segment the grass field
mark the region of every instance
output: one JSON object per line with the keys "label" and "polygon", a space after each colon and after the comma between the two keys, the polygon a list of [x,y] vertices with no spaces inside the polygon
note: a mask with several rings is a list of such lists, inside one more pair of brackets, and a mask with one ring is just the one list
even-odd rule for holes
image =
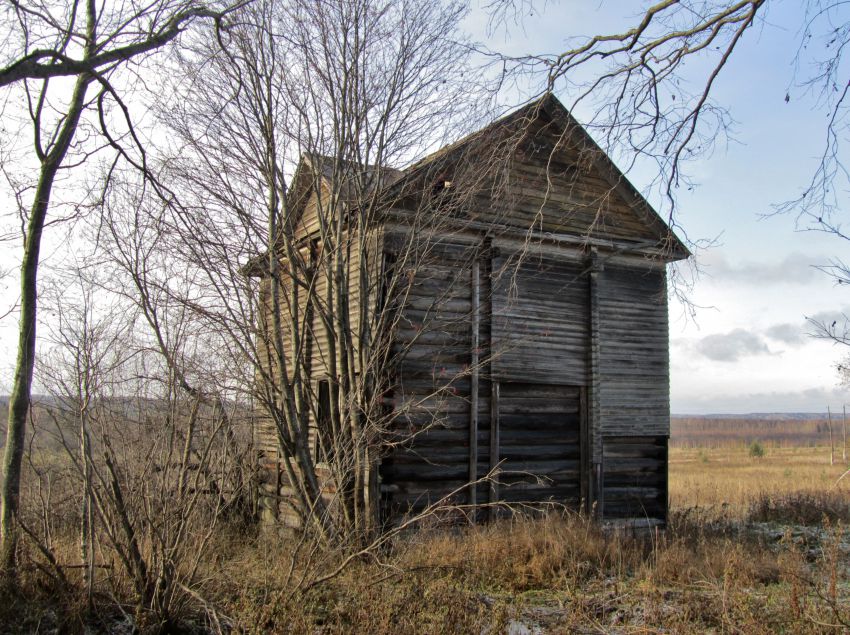
{"label": "grass field", "polygon": [[669,456],[669,493],[672,510],[688,508],[726,505],[731,514],[743,515],[752,503],[762,496],[780,496],[802,491],[812,492],[837,493],[850,497],[850,476],[835,485],[846,469],[838,450],[835,465],[830,465],[829,447],[765,447],[763,458],[751,458],[745,445],[718,449],[693,449],[671,448]]}
{"label": "grass field", "polygon": [[[537,519],[519,518],[489,526],[420,532],[400,542],[385,561],[359,563],[324,588],[307,594],[308,601],[261,608],[245,596],[247,588],[256,593],[257,579],[231,583],[225,610],[240,614],[243,625],[262,622],[267,629],[325,632],[416,633],[842,633],[850,631],[850,536],[844,528],[850,517],[850,478],[835,487],[844,467],[830,464],[827,447],[765,447],[765,457],[751,458],[745,445],[716,449],[670,449],[670,526],[667,531],[643,537],[601,532],[596,524],[580,517]],[[249,548],[244,557],[253,564],[257,549]],[[266,559],[274,548],[260,549]],[[260,585],[277,584],[267,576]]]}
{"label": "grass field", "polygon": [[[182,587],[174,624],[178,633],[370,633],[387,635],[429,633],[748,633],[850,633],[850,477],[835,485],[844,470],[839,452],[831,466],[827,447],[774,447],[766,444],[763,458],[751,458],[745,444],[735,443],[721,448],[670,448],[670,524],[666,531],[640,536],[602,530],[595,521],[573,514],[536,518],[518,516],[489,526],[433,526],[399,537],[390,545],[347,561],[338,553],[324,553],[289,535],[251,527],[221,524],[200,553],[200,566],[189,587]],[[133,607],[129,581],[105,558],[94,613],[85,611],[79,569],[70,568],[68,587],[58,587],[43,573],[44,561],[30,545],[24,553],[26,594],[0,602],[0,632],[131,632]],[[76,562],[79,545],[74,531],[54,535],[54,547],[61,562]],[[158,632],[154,624],[140,631]]]}
{"label": "grass field", "polygon": [[[233,613],[242,611],[242,623],[261,621],[270,629],[342,633],[743,633],[850,633],[850,536],[844,527],[850,519],[850,482],[834,486],[844,467],[830,464],[827,448],[766,448],[764,458],[750,458],[746,446],[711,450],[673,448],[670,453],[671,522],[667,531],[643,537],[601,532],[596,524],[579,517],[536,519],[520,518],[488,526],[422,532],[400,542],[384,563],[359,563],[322,590],[308,594],[309,601],[254,613],[258,607],[243,594],[257,582],[233,584],[229,596],[236,599]],[[249,549],[246,557],[252,563],[257,550]]]}

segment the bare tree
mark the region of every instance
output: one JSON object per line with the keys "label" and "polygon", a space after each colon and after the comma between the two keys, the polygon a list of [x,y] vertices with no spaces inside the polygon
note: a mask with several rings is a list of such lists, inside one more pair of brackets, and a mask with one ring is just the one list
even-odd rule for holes
{"label": "bare tree", "polygon": [[[742,54],[740,44],[755,27],[771,28],[769,13],[774,3],[767,0],[663,0],[645,4],[636,14],[633,25],[619,32],[601,32],[589,37],[569,37],[563,49],[509,57],[496,50],[483,52],[504,69],[505,81],[518,78],[527,86],[564,93],[571,109],[585,113],[584,123],[609,153],[620,158],[627,171],[641,161],[651,161],[658,180],[654,184],[664,196],[669,220],[675,221],[676,189],[693,185],[687,174],[687,161],[707,155],[728,135],[732,112],[715,98],[715,86],[731,60]],[[841,159],[848,132],[848,86],[845,54],[850,37],[850,19],[844,3],[827,0],[808,0],[799,6],[799,30],[788,33],[788,63],[792,65],[785,102],[806,96],[814,99],[813,116],[824,117],[824,144],[818,165],[808,183],[801,183],[801,195],[787,201],[776,201],[776,212],[796,214],[801,228],[827,232],[845,239],[840,216],[848,173]],[[495,25],[510,28],[509,20],[521,20],[521,15],[535,7],[534,1],[498,0],[488,5]],[[846,282],[846,269],[839,260],[828,267],[840,282]]]}
{"label": "bare tree", "polygon": [[[80,559],[90,608],[93,594],[112,586],[116,598],[124,596],[120,581],[126,581],[135,610],[135,623],[142,629],[167,630],[179,621],[182,604],[191,599],[204,549],[220,522],[243,494],[239,481],[227,478],[243,457],[233,446],[243,444],[226,433],[235,419],[245,421],[246,405],[231,402],[226,413],[218,407],[224,404],[205,402],[203,394],[186,392],[182,385],[196,366],[212,367],[210,352],[199,359],[192,351],[198,346],[192,314],[184,309],[174,310],[163,296],[147,298],[144,304],[106,291],[99,283],[97,267],[80,271],[63,287],[49,353],[39,364],[40,381],[51,390],[52,402],[43,405],[65,450],[72,498],[81,501],[78,516]],[[19,522],[55,571],[61,572],[70,564],[54,551],[47,533],[36,529],[31,513],[22,512]],[[51,522],[61,527],[69,520],[50,510]],[[98,575],[112,561],[117,568]]]}
{"label": "bare tree", "polygon": [[[145,4],[107,4],[102,6],[92,0],[84,2],[75,0],[67,2],[7,3],[1,10],[4,47],[0,85],[23,94],[24,111],[29,115],[33,141],[32,156],[37,166],[38,179],[30,194],[24,189],[19,198],[24,240],[20,274],[21,289],[18,351],[9,408],[3,487],[0,493],[0,557],[5,581],[14,578],[16,540],[15,517],[18,507],[23,446],[35,358],[38,290],[37,280],[43,229],[47,225],[53,190],[58,175],[64,169],[85,111],[92,106],[96,107],[100,130],[111,145],[127,158],[118,143],[122,135],[110,134],[107,124],[109,103],[115,104],[125,122],[125,132],[137,143],[129,113],[115,86],[115,72],[131,60],[136,61],[171,42],[198,18],[220,19],[227,11],[219,7],[180,1],[166,0]],[[83,162],[94,148],[80,148],[75,162]],[[95,95],[89,93],[93,84],[99,87]],[[72,82],[70,89],[62,77]]]}
{"label": "bare tree", "polygon": [[[568,107],[589,113],[582,122],[611,155],[622,157],[627,172],[637,161],[648,160],[654,163],[658,186],[666,199],[668,219],[674,228],[675,190],[682,185],[691,185],[682,167],[688,159],[708,154],[727,131],[731,114],[713,98],[714,84],[746,33],[765,9],[766,0],[694,1],[663,0],[649,6],[638,14],[634,26],[619,32],[598,34],[591,37],[568,37],[565,49],[508,58],[497,51],[485,51],[499,65],[505,65],[505,76],[519,76],[545,90],[562,92],[568,96]],[[507,0],[492,4],[496,17],[503,20],[518,3]],[[684,82],[683,69],[698,58],[701,62],[699,78]]]}
{"label": "bare tree", "polygon": [[[150,247],[168,251],[171,261],[185,268],[203,291],[181,299],[224,336],[233,359],[247,360],[254,395],[267,418],[265,428],[276,441],[275,471],[280,468],[298,521],[327,543],[364,540],[375,528],[375,500],[366,500],[367,484],[391,421],[386,401],[388,370],[404,351],[392,350],[389,336],[400,317],[393,304],[414,284],[418,263],[437,256],[430,238],[449,222],[460,205],[435,205],[436,166],[423,167],[416,185],[429,193],[415,218],[403,221],[414,230],[396,235],[391,276],[383,253],[391,238],[380,231],[397,202],[423,192],[403,188],[387,196],[388,187],[400,174],[387,166],[410,161],[475,118],[487,100],[476,101],[476,82],[466,75],[469,48],[457,38],[455,27],[465,10],[460,2],[347,0],[321,3],[258,1],[235,14],[233,27],[222,33],[222,48],[210,48],[208,36],[182,51],[182,85],[160,111],[172,130],[173,147],[159,177],[181,193],[178,201],[139,204],[157,237]],[[180,294],[163,278],[148,277],[143,284],[176,297]],[[455,373],[444,378],[432,401],[447,399]],[[325,437],[316,431],[319,420],[329,428]],[[264,281],[245,276],[260,271]]]}

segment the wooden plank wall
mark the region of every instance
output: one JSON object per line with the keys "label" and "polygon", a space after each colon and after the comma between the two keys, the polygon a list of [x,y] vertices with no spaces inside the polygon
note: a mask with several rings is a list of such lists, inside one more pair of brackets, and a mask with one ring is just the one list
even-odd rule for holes
{"label": "wooden plank wall", "polygon": [[[473,293],[472,262],[477,253],[469,241],[446,239],[428,246],[428,253],[420,258],[411,273],[414,279],[402,310],[402,318],[396,334],[396,353],[402,357],[398,371],[398,380],[392,395],[392,405],[399,414],[395,422],[396,438],[405,442],[383,459],[380,469],[386,518],[408,511],[417,512],[468,483],[470,475],[470,423],[472,343],[471,321]],[[489,337],[488,267],[479,267],[479,279],[484,285],[479,297],[483,307],[479,316],[479,358],[487,358]],[[488,448],[489,399],[478,399],[478,442],[480,448]],[[490,384],[486,373],[479,373],[479,394],[489,394]],[[479,475],[487,474],[488,469],[486,452],[478,452]],[[468,490],[455,497],[455,502],[469,502]],[[477,492],[478,500],[486,500],[486,489],[482,487]],[[405,275],[405,271],[397,271],[394,275]]]}
{"label": "wooden plank wall", "polygon": [[602,456],[602,478],[601,504],[603,518],[622,518],[632,515],[637,522],[648,517],[662,523],[666,517],[667,457],[667,439],[669,435],[669,340],[666,289],[666,272],[663,266],[643,266],[606,263],[597,274],[597,296],[600,325],[598,359],[599,424],[594,439],[594,456]]}
{"label": "wooden plank wall", "polygon": [[669,340],[665,269],[660,266],[646,268],[607,263],[598,275],[598,294],[600,325],[599,362],[601,435],[642,435],[667,436],[669,432]]}
{"label": "wooden plank wall", "polygon": [[[611,181],[599,168],[599,162],[607,160],[599,149],[578,129],[565,132],[543,112],[536,120],[523,122],[525,127],[495,147],[482,137],[480,145],[472,144],[455,160],[454,174],[455,186],[462,191],[473,189],[478,191],[473,200],[463,208],[465,218],[497,228],[516,228],[524,232],[534,230],[588,237],[640,242],[659,239],[657,229],[649,226],[622,195],[620,183]],[[490,170],[482,175],[482,156],[486,161]]]}
{"label": "wooden plank wall", "polygon": [[[576,508],[589,478],[580,471],[581,462],[603,461],[605,473],[601,492],[606,516],[624,513],[623,492],[633,483],[642,510],[662,514],[642,477],[648,473],[666,489],[666,440],[663,455],[639,448],[644,439],[666,439],[669,429],[667,316],[664,269],[608,263],[598,269],[593,294],[590,285],[590,265],[586,260],[536,254],[514,263],[505,253],[482,257],[469,238],[429,244],[429,254],[416,266],[414,279],[397,334],[397,351],[405,350],[390,404],[401,414],[396,422],[397,439],[415,438],[384,457],[380,470],[385,518],[406,511],[417,511],[487,473],[494,463],[503,461],[502,488],[492,493],[487,485],[480,485],[472,498],[466,489],[454,502],[489,502],[495,493],[498,500],[540,502],[553,499]],[[581,457],[581,416],[591,400],[582,387],[592,387],[591,316],[597,313],[596,352],[598,417],[588,453]],[[491,441],[493,377],[499,381],[499,446],[491,456]],[[269,464],[274,461],[277,450],[273,430],[268,423],[260,426],[259,438]],[[617,444],[632,443],[646,456],[634,457],[647,464],[629,473],[637,463],[619,461]],[[478,258],[478,349],[474,356],[472,319],[475,294],[472,261]],[[285,477],[271,475],[266,484],[271,502],[287,495]],[[312,363],[321,373],[327,361],[318,323]],[[475,356],[481,361],[477,375],[478,400],[472,400],[472,369]],[[473,437],[470,427],[472,401],[477,401],[477,426]]]}
{"label": "wooden plank wall", "polygon": [[[386,517],[420,509],[485,474],[501,461],[500,487],[478,486],[473,497],[466,493],[455,498],[457,502],[555,502],[577,508],[582,497],[581,440],[582,419],[586,400],[582,387],[587,382],[589,329],[588,276],[582,260],[535,255],[521,261],[475,248],[472,242],[441,240],[424,263],[419,263],[414,284],[404,306],[402,323],[397,334],[397,347],[410,347],[404,355],[392,404],[400,414],[396,424],[399,439],[415,435],[412,441],[386,455],[380,468]],[[478,349],[474,348],[475,257],[478,261]],[[470,367],[477,357],[480,363],[477,375],[478,399],[472,399],[473,372]],[[491,410],[494,401],[499,403],[498,418]],[[491,444],[491,433],[498,436],[496,445]],[[498,392],[491,378],[499,379]],[[474,401],[478,417],[471,415]],[[477,428],[472,436],[471,421]]]}
{"label": "wooden plank wall", "polygon": [[501,382],[500,387],[499,410],[500,440],[499,457],[501,462],[500,487],[500,499],[510,503],[552,503],[578,509],[581,498],[581,447],[580,440],[581,418],[581,389],[577,387],[521,382]]}
{"label": "wooden plank wall", "polygon": [[[257,421],[257,444],[264,473],[261,496],[266,516],[274,518],[286,526],[297,526],[297,518],[288,502],[292,493],[288,487],[288,479],[283,470],[276,429],[270,416],[258,416]],[[348,257],[350,281],[349,298],[349,325],[356,335],[358,327],[361,291],[358,279],[360,265],[365,257],[369,272],[367,293],[370,310],[374,307],[381,281],[379,277],[382,264],[382,232],[374,231],[364,242],[366,250],[359,250],[358,236],[351,236],[351,249]],[[311,325],[302,335],[307,338],[303,351],[309,359],[309,380],[315,390],[317,381],[328,376],[330,366],[329,351],[329,334],[318,310],[308,305],[306,292],[302,291],[299,297],[299,315]],[[286,326],[290,317],[289,298],[285,284],[281,294],[281,317],[285,350],[290,361],[295,353]],[[261,334],[271,326],[270,278],[266,278],[260,281],[260,298],[263,306]],[[318,267],[315,282],[315,293],[322,306],[326,301],[329,281],[327,263],[323,263]],[[319,466],[317,473],[325,493],[326,502],[331,500],[335,487],[329,469]],[[309,434],[312,451],[315,457],[316,429],[315,412],[309,412]],[[258,351],[263,359],[267,345],[262,335],[257,340]],[[355,337],[355,361],[360,338]],[[303,247],[306,254],[309,247]],[[280,264],[285,268],[286,262]]]}
{"label": "wooden plank wall", "polygon": [[603,517],[607,520],[619,520],[626,519],[642,524],[662,524],[666,522],[667,502],[667,436],[606,436],[603,440],[604,483],[603,487],[604,511]]}
{"label": "wooden plank wall", "polygon": [[520,261],[512,255],[499,255],[493,259],[493,376],[502,379],[579,386],[587,386],[589,374],[589,358],[588,353],[590,332],[589,305],[589,277],[584,262],[527,253]]}

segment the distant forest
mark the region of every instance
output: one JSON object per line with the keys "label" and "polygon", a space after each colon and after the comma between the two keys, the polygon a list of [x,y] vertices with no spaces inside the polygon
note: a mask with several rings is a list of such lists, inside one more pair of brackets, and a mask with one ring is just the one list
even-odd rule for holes
{"label": "distant forest", "polygon": [[[830,441],[828,419],[826,415],[776,415],[680,416],[674,415],[671,419],[671,430],[670,443],[671,447],[728,447],[738,445],[746,445],[756,440],[767,445],[777,447],[808,446],[828,446]],[[835,447],[840,448],[843,442],[842,416],[840,412],[832,415],[832,425]]]}
{"label": "distant forest", "polygon": [[[739,415],[671,415],[671,427],[670,446],[681,448],[719,448],[749,445],[753,440],[772,447],[803,447],[828,446],[830,441],[828,415],[817,413],[760,413]],[[58,449],[56,435],[49,418],[43,416],[42,407],[36,407],[34,414],[37,432],[50,432],[46,437],[42,434],[36,435],[38,445]],[[832,414],[832,426],[835,448],[841,448],[843,443],[843,415],[840,411]],[[5,422],[8,399],[7,395],[0,395],[0,430]],[[50,397],[36,396],[35,401],[40,404],[52,404]],[[850,427],[850,415],[848,415],[848,427]],[[4,444],[0,437],[0,448]]]}

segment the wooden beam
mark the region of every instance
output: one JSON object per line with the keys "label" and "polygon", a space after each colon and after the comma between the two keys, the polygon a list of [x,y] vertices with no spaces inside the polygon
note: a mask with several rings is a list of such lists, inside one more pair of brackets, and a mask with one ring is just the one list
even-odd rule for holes
{"label": "wooden beam", "polygon": [[580,484],[581,508],[584,513],[588,513],[591,511],[590,498],[590,474],[588,422],[588,391],[586,386],[581,386],[579,393],[580,402],[579,411],[580,422],[579,429],[580,463]]}
{"label": "wooden beam", "polygon": [[602,464],[601,405],[600,351],[601,347],[599,295],[601,283],[600,274],[603,268],[597,249],[592,247],[589,260],[590,279],[589,290],[590,314],[590,369],[588,407],[588,456],[591,478],[588,486],[589,506],[595,509],[597,517],[601,519],[603,512],[603,488],[604,468]]}
{"label": "wooden beam", "polygon": [[[477,502],[477,487],[474,482],[477,481],[478,447],[479,380],[480,314],[480,265],[477,258],[472,264],[471,281],[472,324],[471,341],[471,373],[469,433],[469,504],[475,506]],[[473,506],[472,516],[474,522],[476,511]]]}
{"label": "wooden beam", "polygon": [[499,381],[494,378],[491,381],[491,402],[490,435],[489,463],[493,478],[490,483],[490,520],[496,519],[496,509],[495,505],[499,500],[499,490],[498,475],[495,470],[499,462],[499,449],[500,444],[499,435],[499,394],[500,390]]}
{"label": "wooden beam", "polygon": [[666,528],[669,522],[669,435],[663,438],[664,451],[663,458],[663,502],[663,523]]}
{"label": "wooden beam", "polygon": [[276,522],[279,520],[280,512],[280,497],[282,489],[282,472],[281,467],[282,457],[279,449],[276,450],[275,473],[275,493],[273,517]]}

